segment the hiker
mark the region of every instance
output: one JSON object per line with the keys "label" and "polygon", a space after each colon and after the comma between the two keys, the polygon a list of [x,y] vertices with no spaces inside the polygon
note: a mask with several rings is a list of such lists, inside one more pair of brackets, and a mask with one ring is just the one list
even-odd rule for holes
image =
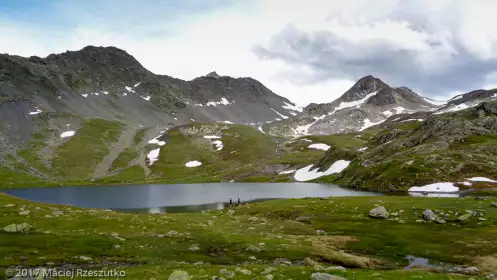
{"label": "hiker", "polygon": [[230,197],[229,204],[231,208],[232,205],[232,197]]}
{"label": "hiker", "polygon": [[240,197],[238,197],[238,202],[237,200],[238,203],[238,207],[240,204]]}

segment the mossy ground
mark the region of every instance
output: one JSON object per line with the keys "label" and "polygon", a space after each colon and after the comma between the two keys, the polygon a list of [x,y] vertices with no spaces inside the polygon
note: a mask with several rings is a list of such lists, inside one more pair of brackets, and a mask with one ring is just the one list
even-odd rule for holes
{"label": "mossy ground", "polygon": [[[476,200],[472,198],[460,199],[395,197],[391,196],[311,199],[274,200],[236,208],[232,216],[225,210],[200,213],[168,214],[134,214],[92,209],[81,209],[70,206],[35,203],[0,194],[0,228],[13,223],[27,222],[34,227],[34,231],[26,234],[0,232],[0,267],[58,267],[65,265],[80,267],[94,266],[112,268],[121,264],[127,272],[128,279],[167,279],[172,270],[179,269],[187,271],[197,279],[211,279],[212,275],[222,276],[218,271],[224,268],[236,273],[236,279],[252,279],[258,276],[262,279],[262,271],[270,266],[277,269],[271,273],[275,279],[309,279],[314,269],[299,262],[308,257],[325,266],[340,265],[347,267],[346,271],[327,271],[351,279],[410,279],[421,276],[425,279],[465,279],[469,277],[442,274],[433,270],[404,270],[407,254],[447,263],[472,265],[480,268],[482,275],[495,272],[496,266],[492,267],[497,251],[495,236],[497,232],[497,208],[492,208],[489,201]],[[485,221],[479,221],[475,217],[464,223],[439,224],[419,222],[422,211],[427,208],[452,213],[474,210],[485,211]],[[391,212],[398,212],[398,216],[385,220],[378,220],[367,217],[367,213],[375,204],[384,206]],[[284,258],[294,263],[288,267],[274,263],[277,258]],[[244,268],[251,271],[253,275],[242,275],[236,268]],[[257,246],[262,251],[248,251],[249,246]],[[21,210],[31,210],[29,215],[19,216]],[[316,230],[324,230],[328,235],[316,235]],[[296,221],[296,217],[308,217],[302,221]],[[91,261],[75,257],[90,257]],[[200,261],[204,264],[194,264]]]}

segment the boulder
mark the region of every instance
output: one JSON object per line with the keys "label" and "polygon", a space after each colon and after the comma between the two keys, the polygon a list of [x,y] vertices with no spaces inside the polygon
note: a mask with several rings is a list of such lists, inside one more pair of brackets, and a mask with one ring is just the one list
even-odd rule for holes
{"label": "boulder", "polygon": [[303,262],[304,265],[309,266],[313,266],[317,263],[316,262],[309,258],[305,258]]}
{"label": "boulder", "polygon": [[422,218],[428,221],[434,221],[438,218],[437,217],[434,213],[434,212],[429,209],[427,209],[423,212],[422,216],[424,217]]}
{"label": "boulder", "polygon": [[347,280],[346,278],[339,276],[337,276],[325,273],[313,273],[311,276],[311,280]]}
{"label": "boulder", "polygon": [[187,272],[179,270],[174,270],[172,274],[169,275],[168,280],[189,280],[190,278],[190,277]]}
{"label": "boulder", "polygon": [[15,224],[13,223],[3,228],[3,231],[7,232],[16,233],[26,233],[30,232],[33,228],[32,226],[27,223]]}
{"label": "boulder", "polygon": [[497,207],[497,202],[493,202],[492,201],[491,206],[496,207]]}
{"label": "boulder", "polygon": [[456,221],[461,222],[463,222],[470,219],[473,215],[473,212],[469,212],[465,214],[460,216],[456,219]]}
{"label": "boulder", "polygon": [[262,249],[258,247],[253,245],[250,245],[246,247],[246,251],[253,252],[261,252],[262,250]]}
{"label": "boulder", "polygon": [[378,206],[371,210],[370,209],[369,216],[371,217],[379,219],[387,219],[389,216],[389,214],[387,210],[382,206]]}

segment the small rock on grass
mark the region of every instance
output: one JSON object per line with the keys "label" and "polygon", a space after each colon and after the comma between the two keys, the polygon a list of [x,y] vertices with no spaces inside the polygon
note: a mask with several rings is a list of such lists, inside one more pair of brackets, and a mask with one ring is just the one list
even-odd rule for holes
{"label": "small rock on grass", "polygon": [[168,280],[187,280],[191,279],[187,272],[179,270],[175,270],[168,278]]}
{"label": "small rock on grass", "polygon": [[428,221],[435,221],[438,217],[436,216],[432,210],[428,209],[427,209],[423,212],[422,216],[424,217],[422,218]]}
{"label": "small rock on grass", "polygon": [[378,206],[371,210],[370,209],[369,216],[371,217],[379,219],[387,219],[389,216],[389,214],[387,210],[382,206]]}
{"label": "small rock on grass", "polygon": [[496,207],[497,207],[497,202],[493,202],[492,201],[491,206]]}

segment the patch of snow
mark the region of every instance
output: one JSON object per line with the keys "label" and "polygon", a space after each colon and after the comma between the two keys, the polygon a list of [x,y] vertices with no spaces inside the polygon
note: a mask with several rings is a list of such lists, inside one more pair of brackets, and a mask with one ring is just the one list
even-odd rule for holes
{"label": "patch of snow", "polygon": [[365,120],[364,118],[364,123],[362,127],[358,130],[361,131],[362,131],[370,127],[381,123],[385,121],[386,120],[382,120],[380,121],[375,123],[370,121],[367,117]]}
{"label": "patch of snow", "polygon": [[399,120],[401,118],[399,117],[397,118],[396,118],[390,121],[393,121],[391,122]]}
{"label": "patch of snow", "polygon": [[157,139],[161,137],[163,132],[160,133],[162,134],[158,136],[149,141],[148,140],[148,144],[156,144],[160,146],[163,146],[167,143],[164,141],[160,141]]}
{"label": "patch of snow", "polygon": [[60,137],[62,138],[71,137],[75,135],[75,131],[67,131],[62,133],[61,133]]}
{"label": "patch of snow", "polygon": [[[387,117],[389,117],[396,114],[399,114],[406,110],[404,107],[399,106],[399,107],[392,108],[383,112],[383,116],[384,115]],[[393,110],[394,112],[391,111]]]}
{"label": "patch of snow", "polygon": [[295,105],[290,104],[286,102],[285,101],[283,106],[282,104],[282,108],[289,110],[301,112],[303,111],[303,108],[301,106]]}
{"label": "patch of snow", "polygon": [[135,88],[138,87],[141,83],[142,82],[140,82],[136,83],[133,87]]}
{"label": "patch of snow", "polygon": [[293,114],[291,115],[296,116],[298,114],[294,112],[290,112],[290,114]]}
{"label": "patch of snow", "polygon": [[223,142],[219,140],[216,140],[211,143],[214,144],[216,147],[216,151],[221,151],[223,148]]}
{"label": "patch of snow", "polygon": [[438,192],[445,193],[458,192],[459,188],[454,185],[454,183],[448,182],[444,182],[440,183],[435,183],[419,187],[417,186],[410,187],[408,191],[411,192]]}
{"label": "patch of snow", "polygon": [[335,107],[333,111],[330,113],[328,114],[332,114],[337,111],[348,108],[355,107],[359,107],[368,100],[368,99],[377,94],[377,91],[367,95],[362,99],[354,101],[348,102],[342,102],[337,106],[339,107]]}
{"label": "patch of snow", "polygon": [[123,93],[123,96],[127,96],[127,93]]}
{"label": "patch of snow", "polygon": [[346,169],[350,163],[350,161],[340,160],[339,160],[335,162],[324,172],[318,172],[317,168],[313,170],[309,170],[313,167],[313,165],[309,165],[303,168],[296,170],[294,177],[296,181],[307,181],[315,179],[320,177],[329,175],[342,172],[342,171]]}
{"label": "patch of snow", "polygon": [[36,115],[42,112],[43,112],[43,111],[37,108],[36,107],[36,111],[28,113],[30,114],[28,115]]}
{"label": "patch of snow", "polygon": [[262,126],[259,126],[258,129],[259,131],[265,134],[265,133],[262,128]]}
{"label": "patch of snow", "polygon": [[459,183],[464,185],[466,186],[470,186],[473,184],[470,182],[464,181],[466,182],[459,182]]}
{"label": "patch of snow", "polygon": [[[195,104],[192,105],[194,106],[199,107],[208,106],[206,107],[211,106],[215,107],[218,105],[227,105],[234,104],[235,102],[233,99],[231,102],[224,97],[223,97],[219,100],[221,101],[209,101],[205,104],[199,104],[201,103]],[[186,104],[190,105],[188,102]]]}
{"label": "patch of snow", "polygon": [[485,177],[475,177],[471,178],[467,178],[466,180],[473,182],[484,182],[497,183],[497,181],[495,180],[490,179]]}
{"label": "patch of snow", "polygon": [[234,124],[230,121],[223,121],[224,123],[229,124]]}
{"label": "patch of snow", "polygon": [[87,98],[88,96],[88,94],[80,94],[84,97]]}
{"label": "patch of snow", "polygon": [[108,91],[101,91],[103,94],[108,95]]}
{"label": "patch of snow", "polygon": [[62,98],[62,96],[58,96],[57,98],[61,100]]}
{"label": "patch of snow", "polygon": [[330,147],[329,145],[321,143],[315,143],[310,145],[309,144],[308,148],[315,149],[317,149],[327,151]]}
{"label": "patch of snow", "polygon": [[295,170],[284,170],[286,171],[282,171],[277,174],[283,175],[287,174],[291,174],[297,171]]}
{"label": "patch of snow", "polygon": [[459,194],[457,193],[429,193],[413,192],[409,192],[409,196],[416,197],[437,197],[442,198],[440,197],[449,198],[455,198],[459,197]]}
{"label": "patch of snow", "polygon": [[312,140],[305,138],[300,140],[307,142],[312,142]]}
{"label": "patch of snow", "polygon": [[221,137],[219,136],[206,135],[204,136],[203,137],[203,138],[208,139],[221,139]]}
{"label": "patch of snow", "polygon": [[357,150],[360,152],[364,151],[368,149],[368,147],[363,147]]}
{"label": "patch of snow", "polygon": [[277,114],[284,119],[288,119],[288,116],[286,116],[280,113],[276,110],[272,108],[269,108]]}
{"label": "patch of snow", "polygon": [[425,120],[423,119],[409,119],[405,120],[400,121],[402,122],[413,121],[417,121],[421,122]]}
{"label": "patch of snow", "polygon": [[66,124],[66,128],[67,127],[71,126],[71,124]]}
{"label": "patch of snow", "polygon": [[310,123],[306,125],[300,125],[298,126],[294,129],[292,129],[295,135],[308,135],[309,133],[308,131],[310,127],[320,120],[324,119],[326,116],[327,115],[323,115],[319,117],[314,116],[314,122]]}
{"label": "patch of snow", "polygon": [[149,165],[151,165],[158,160],[160,152],[160,148],[158,148],[151,151],[147,154],[147,158],[149,159]]}
{"label": "patch of snow", "polygon": [[134,93],[135,92],[132,87],[126,86],[125,85],[125,89],[129,92],[133,92]]}
{"label": "patch of snow", "polygon": [[91,93],[97,96],[100,94],[97,93]]}
{"label": "patch of snow", "polygon": [[277,118],[273,119],[276,121],[281,121],[283,119]]}
{"label": "patch of snow", "polygon": [[220,103],[221,101],[221,104],[225,105],[229,105],[230,103],[226,98],[222,97]]}
{"label": "patch of snow", "polygon": [[193,122],[195,122],[195,119],[191,118],[189,119]]}
{"label": "patch of snow", "polygon": [[142,97],[144,100],[149,101],[150,101],[151,96],[145,96],[147,97]]}
{"label": "patch of snow", "polygon": [[173,118],[176,120],[178,120],[178,118],[176,117]]}
{"label": "patch of snow", "polygon": [[190,168],[193,167],[197,167],[202,165],[202,163],[196,160],[192,161],[190,161],[186,163],[185,162],[185,166]]}
{"label": "patch of snow", "polygon": [[435,114],[441,114],[451,112],[455,112],[466,109],[476,106],[478,104],[471,105],[473,106],[468,106],[467,104],[463,103],[461,104],[447,108],[438,112],[432,113]]}

